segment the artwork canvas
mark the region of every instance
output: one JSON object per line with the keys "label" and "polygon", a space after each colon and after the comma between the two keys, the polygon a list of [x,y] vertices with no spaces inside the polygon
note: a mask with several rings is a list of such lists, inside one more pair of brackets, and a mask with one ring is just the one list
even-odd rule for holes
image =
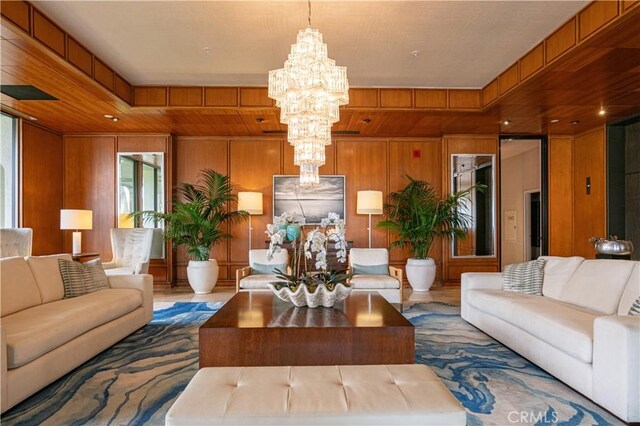
{"label": "artwork canvas", "polygon": [[337,213],[341,219],[345,219],[345,176],[329,175],[320,176],[320,181],[318,186],[311,188],[301,188],[298,175],[279,175],[274,177],[273,184],[273,212],[274,216],[280,216],[283,212],[303,214],[307,224],[317,224],[331,212]]}

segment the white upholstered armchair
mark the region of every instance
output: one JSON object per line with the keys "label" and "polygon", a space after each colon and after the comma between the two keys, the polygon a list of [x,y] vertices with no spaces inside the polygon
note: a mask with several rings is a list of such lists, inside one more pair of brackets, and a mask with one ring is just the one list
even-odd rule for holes
{"label": "white upholstered armchair", "polygon": [[28,228],[8,228],[6,229],[0,229],[0,258],[19,256],[24,257],[31,256],[32,252],[32,229]]}
{"label": "white upholstered armchair", "polygon": [[270,261],[267,256],[268,250],[264,249],[249,250],[249,266],[244,267],[236,271],[236,292],[243,290],[265,290],[269,289],[268,284],[269,283],[277,280],[274,269],[278,269],[282,271],[287,271],[288,267],[288,250],[282,249],[279,253],[275,253]]}
{"label": "white upholstered armchair", "polygon": [[391,303],[402,303],[403,299],[403,270],[389,265],[389,259],[388,250],[383,248],[370,249],[354,248],[349,251],[349,272],[354,274],[350,280],[353,291],[362,290],[377,291],[386,299]]}
{"label": "white upholstered armchair", "polygon": [[112,262],[102,263],[107,275],[147,274],[148,272],[154,230],[142,228],[117,228],[111,230],[111,241],[113,256]]}

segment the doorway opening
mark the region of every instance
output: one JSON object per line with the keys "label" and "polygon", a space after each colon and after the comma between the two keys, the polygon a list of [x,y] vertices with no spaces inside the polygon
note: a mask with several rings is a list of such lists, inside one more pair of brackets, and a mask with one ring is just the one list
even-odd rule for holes
{"label": "doorway opening", "polygon": [[547,190],[546,160],[547,140],[545,136],[500,136],[500,205],[502,221],[501,246],[501,266],[533,260],[547,253],[547,217],[546,210]]}

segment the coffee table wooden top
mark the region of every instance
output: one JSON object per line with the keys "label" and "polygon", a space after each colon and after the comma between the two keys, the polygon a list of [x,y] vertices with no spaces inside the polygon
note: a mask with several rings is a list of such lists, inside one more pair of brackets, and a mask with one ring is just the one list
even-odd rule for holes
{"label": "coffee table wooden top", "polygon": [[344,301],[336,303],[333,308],[296,308],[292,304],[279,300],[271,292],[261,291],[240,292],[235,295],[201,327],[203,331],[210,328],[299,328],[384,327],[407,327],[414,328],[412,324],[381,296],[376,292],[354,292]]}

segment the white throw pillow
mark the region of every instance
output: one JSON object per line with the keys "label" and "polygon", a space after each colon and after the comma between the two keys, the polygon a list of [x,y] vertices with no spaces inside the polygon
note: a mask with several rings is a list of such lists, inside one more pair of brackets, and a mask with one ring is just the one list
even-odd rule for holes
{"label": "white throw pillow", "polygon": [[517,264],[506,265],[502,274],[502,289],[505,291],[510,291],[540,296],[542,295],[542,288],[544,272],[544,267],[545,261],[540,259]]}
{"label": "white throw pillow", "polygon": [[581,257],[567,257],[543,256],[539,258],[545,260],[544,275],[542,293],[545,297],[549,297],[554,299],[559,300],[562,290],[574,273],[585,259]]}

